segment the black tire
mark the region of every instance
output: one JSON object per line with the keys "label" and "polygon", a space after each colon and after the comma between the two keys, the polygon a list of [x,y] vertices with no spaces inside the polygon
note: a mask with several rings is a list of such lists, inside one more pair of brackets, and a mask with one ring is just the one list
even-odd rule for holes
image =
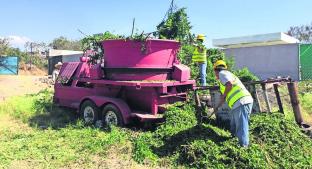
{"label": "black tire", "polygon": [[111,126],[112,125],[121,127],[124,126],[124,122],[120,111],[116,106],[112,104],[109,104],[105,106],[102,113],[103,117],[102,118],[104,125],[109,126]]}
{"label": "black tire", "polygon": [[98,107],[97,107],[95,103],[89,100],[87,100],[83,102],[80,108],[80,112],[81,116],[87,125],[88,124],[95,124],[95,123],[99,118],[99,112],[100,112]]}

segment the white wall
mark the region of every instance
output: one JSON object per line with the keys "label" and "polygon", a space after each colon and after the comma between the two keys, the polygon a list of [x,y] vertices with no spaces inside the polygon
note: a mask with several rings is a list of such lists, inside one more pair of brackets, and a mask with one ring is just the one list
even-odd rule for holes
{"label": "white wall", "polygon": [[68,55],[62,56],[62,62],[79,62],[80,60],[80,56],[81,58],[82,54],[71,54],[73,55]]}
{"label": "white wall", "polygon": [[284,45],[260,46],[254,47],[234,48],[230,49],[225,49],[226,56],[233,56],[235,59],[237,69],[238,68],[248,67],[250,71],[257,75],[261,79],[266,79],[271,77],[282,76],[290,76],[294,80],[299,81],[299,44],[286,44]]}

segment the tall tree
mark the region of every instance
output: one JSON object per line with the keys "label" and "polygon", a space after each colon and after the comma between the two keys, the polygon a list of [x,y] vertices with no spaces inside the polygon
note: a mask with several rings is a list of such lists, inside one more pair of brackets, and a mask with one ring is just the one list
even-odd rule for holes
{"label": "tall tree", "polygon": [[79,40],[70,40],[65,37],[61,36],[59,37],[54,39],[54,40],[48,45],[54,49],[65,50],[82,50],[81,43]]}
{"label": "tall tree", "polygon": [[312,43],[312,21],[311,24],[296,26],[292,26],[288,31],[288,33],[289,35],[294,37],[301,41],[303,43]]}
{"label": "tall tree", "polygon": [[158,33],[159,38],[164,39],[172,39],[180,41],[182,43],[188,43],[193,40],[192,39],[191,32],[191,28],[192,28],[189,21],[188,22],[188,17],[186,12],[186,8],[175,9],[173,5],[172,6],[167,13],[167,18],[162,21],[157,27]]}

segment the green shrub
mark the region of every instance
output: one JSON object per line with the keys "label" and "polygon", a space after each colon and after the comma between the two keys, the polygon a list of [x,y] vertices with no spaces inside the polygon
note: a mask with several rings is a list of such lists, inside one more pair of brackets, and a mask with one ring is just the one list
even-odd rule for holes
{"label": "green shrub", "polygon": [[235,70],[233,73],[243,82],[246,82],[255,81],[259,80],[259,78],[253,74],[253,73],[249,71],[249,69],[245,67],[245,68],[239,70]]}

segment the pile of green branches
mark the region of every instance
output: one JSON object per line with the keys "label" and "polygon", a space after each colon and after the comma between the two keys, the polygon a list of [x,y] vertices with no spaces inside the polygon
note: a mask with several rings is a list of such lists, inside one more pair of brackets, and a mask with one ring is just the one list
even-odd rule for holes
{"label": "pile of green branches", "polygon": [[274,114],[261,113],[261,114],[252,114],[250,124],[250,139],[251,145],[247,148],[242,148],[238,146],[238,140],[230,135],[229,131],[217,125],[212,121],[201,126],[197,125],[194,108],[189,104],[180,107],[173,106],[165,113],[166,122],[159,126],[155,132],[148,132],[141,134],[138,138],[134,140],[134,159],[138,162],[152,162],[160,164],[167,163],[174,166],[184,166],[193,168],[308,168],[312,166],[312,140],[302,133],[297,125],[292,121],[285,119],[282,114],[278,113]]}

